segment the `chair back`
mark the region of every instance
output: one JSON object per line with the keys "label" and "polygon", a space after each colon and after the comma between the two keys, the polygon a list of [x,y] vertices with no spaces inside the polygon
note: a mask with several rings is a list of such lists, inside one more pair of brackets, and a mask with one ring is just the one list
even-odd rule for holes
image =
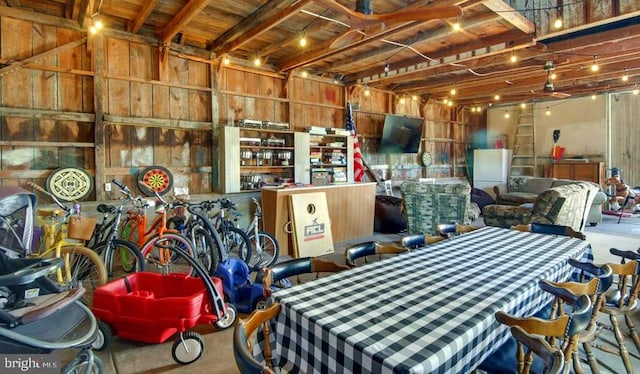
{"label": "chair back", "polygon": [[302,283],[299,275],[316,273],[316,280],[320,273],[326,273],[338,272],[349,269],[347,265],[337,264],[331,261],[327,261],[312,257],[305,257],[282,262],[264,269],[264,273],[261,280],[256,278],[256,282],[262,282],[265,296],[269,296],[273,288],[273,284],[293,276],[297,276],[297,283]]}
{"label": "chair back", "polygon": [[560,235],[567,236],[584,240],[587,238],[582,232],[576,231],[572,228],[568,226],[551,224],[537,223],[530,223],[531,232],[537,233],[548,234]]}
{"label": "chair back", "polygon": [[616,293],[608,294],[607,296],[606,307],[615,307],[625,312],[635,309],[640,289],[640,262],[636,260],[631,260],[623,264],[612,263],[606,264],[612,268],[612,273],[618,277],[618,285]]}
{"label": "chair back", "polygon": [[[552,346],[540,336],[535,336],[528,333],[519,326],[512,326],[510,330],[517,343],[518,370],[517,371],[518,374],[528,374],[533,361],[533,354],[537,355],[542,361],[544,365],[544,374],[559,374],[563,372],[564,364],[564,355],[561,349]],[[529,351],[525,354],[523,347],[527,347]]]}
{"label": "chair back", "polygon": [[435,243],[444,240],[445,238],[441,236],[435,236],[420,234],[410,234],[403,237],[400,243],[402,247],[411,250],[423,247],[427,245]]}
{"label": "chair back", "polygon": [[[239,319],[234,329],[233,347],[236,364],[240,372],[244,374],[251,374],[274,373],[274,366],[270,338],[271,328],[269,322],[277,316],[280,312],[281,307],[279,303],[275,303],[266,309],[262,310],[256,310],[249,315],[246,319]],[[258,361],[253,353],[253,345],[252,340],[262,343],[262,350],[264,362]],[[263,336],[259,339],[256,333],[261,325]]]}
{"label": "chair back", "polygon": [[380,260],[384,254],[398,254],[408,252],[408,248],[400,247],[392,243],[380,243],[371,241],[352,245],[346,248],[345,253],[345,261],[348,267],[353,267],[357,266],[356,260],[360,258],[364,258],[364,262],[368,263],[367,256],[377,255]]}
{"label": "chair back", "polygon": [[460,224],[456,222],[452,223],[440,224],[437,225],[437,234],[445,238],[464,233],[470,232],[479,228],[474,226],[468,225]]}

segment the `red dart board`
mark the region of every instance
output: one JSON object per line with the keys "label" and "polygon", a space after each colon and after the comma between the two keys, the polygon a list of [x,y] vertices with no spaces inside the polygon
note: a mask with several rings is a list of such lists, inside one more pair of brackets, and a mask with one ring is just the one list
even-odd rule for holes
{"label": "red dart board", "polygon": [[167,168],[160,166],[151,166],[143,169],[138,175],[138,187],[146,196],[155,196],[154,191],[161,195],[168,193],[172,189],[173,183],[173,177],[171,173]]}

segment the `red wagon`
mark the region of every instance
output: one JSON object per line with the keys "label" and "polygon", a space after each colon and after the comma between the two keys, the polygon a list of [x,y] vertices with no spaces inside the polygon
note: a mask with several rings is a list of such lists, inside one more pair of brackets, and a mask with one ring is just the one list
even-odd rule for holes
{"label": "red wagon", "polygon": [[235,321],[237,314],[234,306],[223,301],[223,288],[220,280],[214,277],[210,278],[211,282],[199,277],[185,276],[185,274],[172,274],[164,275],[147,272],[138,272],[113,281],[96,289],[94,295],[92,311],[99,320],[99,327],[103,337],[102,342],[97,343],[95,349],[103,349],[108,346],[113,335],[117,335],[130,340],[152,343],[163,343],[176,333],[180,333],[172,347],[173,359],[180,364],[188,364],[198,360],[204,350],[204,342],[201,336],[195,332],[187,330],[199,324],[212,324],[220,330],[232,326]]}

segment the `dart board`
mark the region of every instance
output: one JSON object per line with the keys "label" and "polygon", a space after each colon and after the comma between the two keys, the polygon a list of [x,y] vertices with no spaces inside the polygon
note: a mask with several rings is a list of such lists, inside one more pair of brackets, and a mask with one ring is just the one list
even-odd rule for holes
{"label": "dart board", "polygon": [[80,201],[90,194],[93,189],[93,179],[84,169],[69,167],[64,167],[54,170],[48,177],[45,184],[47,191],[60,200],[65,201]]}
{"label": "dart board", "polygon": [[146,196],[155,196],[154,191],[158,192],[158,194],[163,195],[169,192],[173,185],[173,177],[170,171],[164,167],[155,165],[145,168],[138,174],[138,187]]}

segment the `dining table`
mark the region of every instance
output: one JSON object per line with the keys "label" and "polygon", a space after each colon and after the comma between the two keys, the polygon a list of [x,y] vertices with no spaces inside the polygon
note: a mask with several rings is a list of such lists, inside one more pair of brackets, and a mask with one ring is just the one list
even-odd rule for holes
{"label": "dining table", "polygon": [[526,232],[494,227],[486,227],[430,245],[274,292],[272,301],[281,303],[281,312],[276,318],[273,338],[275,342],[274,353],[283,365],[283,372],[302,373],[470,373],[509,338],[509,330],[497,322],[494,315],[499,310],[518,316],[534,315],[553,299],[538,287],[538,280],[565,281],[572,275],[572,267],[567,263],[570,258],[586,261],[594,260],[589,242],[564,236]]}

